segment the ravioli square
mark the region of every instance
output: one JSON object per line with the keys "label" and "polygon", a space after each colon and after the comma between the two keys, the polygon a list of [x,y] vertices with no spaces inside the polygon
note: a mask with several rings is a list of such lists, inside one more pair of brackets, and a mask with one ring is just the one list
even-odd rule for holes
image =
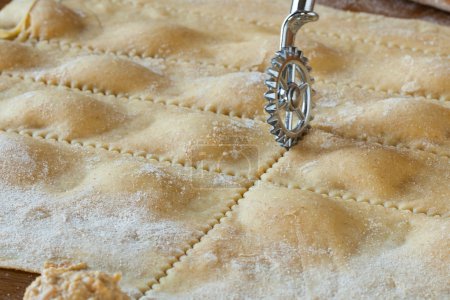
{"label": "ravioli square", "polygon": [[315,191],[345,200],[365,202],[417,213],[422,213],[434,216],[448,217],[450,210],[448,196],[450,192],[450,166],[448,159],[423,151],[418,151],[391,146],[348,139],[315,129],[297,146],[292,149],[268,173],[263,175],[264,179],[279,185]]}
{"label": "ravioli square", "polygon": [[[83,145],[66,143],[28,131],[24,130],[18,132],[0,132],[0,192],[2,196],[0,203],[0,266],[38,272],[46,261],[59,262],[86,262],[91,268],[112,273],[121,272],[123,276],[122,286],[129,291],[145,290],[167,267],[206,231],[239,199],[250,183],[246,179],[203,171],[140,158]],[[208,182],[207,188],[203,188],[204,182]]]}
{"label": "ravioli square", "polygon": [[59,139],[73,142],[90,144],[153,159],[215,172],[255,179],[263,173],[283,152],[273,140],[266,123],[256,120],[226,116],[218,114],[138,100],[126,100],[111,96],[90,93],[65,87],[54,87],[26,81],[14,77],[4,79],[0,86],[2,90],[0,97],[0,129],[26,129],[52,135]]}

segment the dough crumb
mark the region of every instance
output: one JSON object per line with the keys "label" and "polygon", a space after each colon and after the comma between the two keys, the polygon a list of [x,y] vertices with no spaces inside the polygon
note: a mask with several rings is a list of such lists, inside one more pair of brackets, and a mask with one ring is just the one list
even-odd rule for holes
{"label": "dough crumb", "polygon": [[66,263],[60,264],[46,263],[42,274],[27,288],[24,296],[24,300],[52,299],[58,299],[83,300],[87,299],[104,300],[127,300],[131,299],[126,294],[122,292],[118,284],[121,278],[120,274],[109,275],[105,273],[97,271],[88,271],[85,263],[74,264]]}

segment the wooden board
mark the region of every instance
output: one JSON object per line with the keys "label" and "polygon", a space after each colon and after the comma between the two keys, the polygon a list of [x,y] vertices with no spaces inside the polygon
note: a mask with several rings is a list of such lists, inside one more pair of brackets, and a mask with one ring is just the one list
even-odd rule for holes
{"label": "wooden board", "polygon": [[22,299],[24,292],[26,288],[35,278],[38,274],[29,273],[21,271],[0,269],[0,300],[15,300]]}
{"label": "wooden board", "polygon": [[6,4],[10,2],[10,0],[0,0],[0,9],[4,7]]}
{"label": "wooden board", "polygon": [[[366,12],[380,14],[393,17],[404,18],[413,18],[425,20],[445,25],[450,25],[450,14],[438,10],[405,0],[362,0],[358,1],[350,0],[318,0],[318,3],[345,10]],[[26,288],[35,278],[38,274],[29,273],[21,271],[0,269],[0,300],[12,300],[21,299]],[[0,9],[10,1],[11,0],[0,0]]]}

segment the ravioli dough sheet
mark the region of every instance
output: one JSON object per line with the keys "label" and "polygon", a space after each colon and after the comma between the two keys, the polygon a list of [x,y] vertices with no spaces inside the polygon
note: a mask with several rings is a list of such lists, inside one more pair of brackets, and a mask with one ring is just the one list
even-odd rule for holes
{"label": "ravioli dough sheet", "polygon": [[204,298],[221,298],[225,295],[234,295],[238,298],[265,299],[326,299],[330,298],[343,299],[403,298],[408,299],[438,298],[448,294],[448,264],[441,263],[449,259],[448,249],[450,245],[448,237],[449,221],[400,213],[377,206],[370,206],[363,203],[349,203],[329,199],[313,192],[279,187],[266,182],[247,193],[237,209],[219,226],[190,252],[161,282],[145,299],[162,299],[175,297],[195,299]]}
{"label": "ravioli dough sheet", "polygon": [[66,1],[38,0],[26,16],[31,1],[14,1],[0,12],[0,28],[12,28],[27,17],[26,27],[11,40],[0,40],[0,228],[0,267],[39,271],[45,260],[85,262],[93,269],[112,273],[123,272],[122,286],[133,296],[197,298],[230,295],[236,298],[349,297],[415,298],[448,296],[450,176],[450,112],[448,79],[450,75],[450,29],[430,23],[339,11],[318,6],[321,21],[304,26],[297,41],[313,66],[317,92],[312,132],[299,145],[287,152],[276,145],[265,122],[263,73],[279,41],[279,27],[289,8],[287,1],[202,1],[102,0]]}

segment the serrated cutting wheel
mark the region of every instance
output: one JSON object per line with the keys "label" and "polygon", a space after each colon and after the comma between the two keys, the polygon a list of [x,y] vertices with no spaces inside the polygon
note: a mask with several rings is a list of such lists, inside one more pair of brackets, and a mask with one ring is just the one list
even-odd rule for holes
{"label": "serrated cutting wheel", "polygon": [[307,22],[318,20],[318,15],[312,11],[314,5],[314,1],[304,1],[294,0],[292,6],[291,13],[286,19],[283,25],[281,35],[281,48],[271,62],[271,66],[266,72],[269,78],[265,82],[269,90],[265,93],[265,97],[268,102],[265,106],[265,110],[269,113],[268,123],[272,126],[271,133],[275,135],[276,141],[282,146],[288,149],[295,145],[298,142],[309,127],[309,123],[311,116],[312,96],[315,92],[312,88],[313,79],[310,75],[311,70],[307,58],[303,56],[302,52],[294,46],[295,36],[298,30]]}

